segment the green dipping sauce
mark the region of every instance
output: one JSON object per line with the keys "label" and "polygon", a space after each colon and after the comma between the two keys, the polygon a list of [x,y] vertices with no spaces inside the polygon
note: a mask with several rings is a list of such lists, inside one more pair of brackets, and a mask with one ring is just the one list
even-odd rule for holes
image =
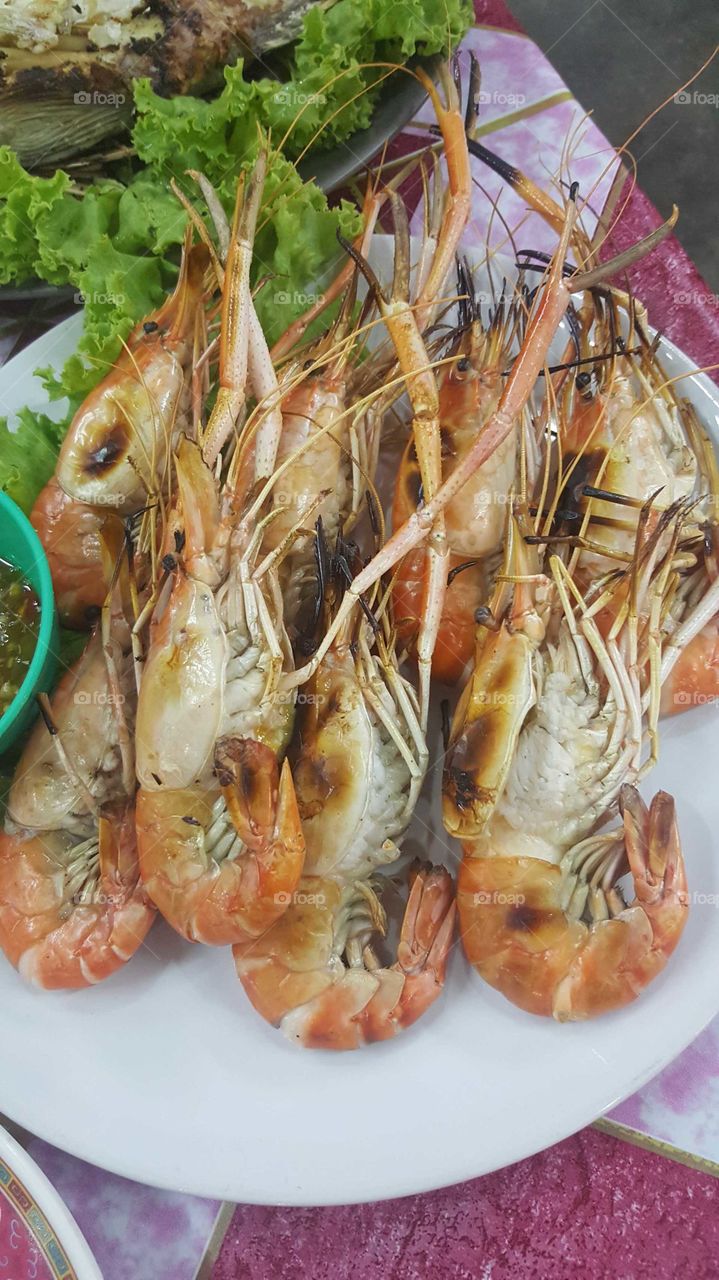
{"label": "green dipping sauce", "polygon": [[4,714],[20,689],[35,651],[40,623],[40,605],[36,595],[19,570],[0,557],[0,717]]}

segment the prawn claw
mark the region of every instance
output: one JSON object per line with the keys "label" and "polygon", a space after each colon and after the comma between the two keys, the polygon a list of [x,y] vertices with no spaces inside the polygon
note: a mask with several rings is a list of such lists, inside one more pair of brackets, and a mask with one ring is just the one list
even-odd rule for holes
{"label": "prawn claw", "polygon": [[299,829],[299,814],[295,822],[294,816],[297,806],[289,763],[284,763],[280,774],[276,753],[268,746],[255,740],[227,736],[219,739],[215,747],[214,770],[236,831],[246,846],[254,848],[273,839],[283,828]]}
{"label": "prawn claw", "polygon": [[200,788],[141,790],[138,795],[138,834],[141,870],[146,889],[168,922],[185,938],[210,945],[226,945],[260,937],[282,914],[291,900],[304,866],[305,846],[289,764],[285,761],[280,771],[273,751],[258,742],[222,738],[217,742],[219,794]]}

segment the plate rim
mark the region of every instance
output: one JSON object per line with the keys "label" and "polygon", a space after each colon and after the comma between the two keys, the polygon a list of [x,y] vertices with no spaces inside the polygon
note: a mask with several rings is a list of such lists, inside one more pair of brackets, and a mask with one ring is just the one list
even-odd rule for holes
{"label": "plate rim", "polygon": [[78,1280],[103,1280],[100,1268],[75,1218],[59,1192],[28,1150],[0,1123],[0,1156],[30,1192],[55,1233],[73,1268],[77,1272]]}

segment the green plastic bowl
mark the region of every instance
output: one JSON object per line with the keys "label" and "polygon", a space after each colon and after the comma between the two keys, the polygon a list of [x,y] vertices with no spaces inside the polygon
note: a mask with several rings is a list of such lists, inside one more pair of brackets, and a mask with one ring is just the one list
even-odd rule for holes
{"label": "green plastic bowl", "polygon": [[37,713],[36,694],[49,691],[53,684],[57,669],[58,625],[50,569],[40,541],[30,522],[19,507],[4,493],[0,491],[0,556],[18,568],[36,593],[40,604],[40,625],[36,647],[24,680],[12,702],[0,719],[0,754],[5,753],[29,727]]}

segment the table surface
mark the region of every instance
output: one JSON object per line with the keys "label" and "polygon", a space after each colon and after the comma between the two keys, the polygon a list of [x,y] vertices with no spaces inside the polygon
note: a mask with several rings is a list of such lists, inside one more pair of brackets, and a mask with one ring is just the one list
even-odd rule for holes
{"label": "table surface", "polygon": [[[661,1075],[595,1127],[507,1170],[432,1194],[379,1204],[331,1209],[282,1209],[227,1205],[144,1187],[85,1164],[28,1135],[19,1135],[69,1205],[95,1253],[106,1280],[262,1280],[305,1275],[387,1280],[434,1276],[480,1277],[586,1276],[714,1277],[719,1238],[719,1019]],[[618,167],[615,154],[536,46],[525,38],[501,0],[476,0],[477,25],[464,42],[478,53],[482,69],[481,127],[492,147],[544,185],[561,170],[563,140],[573,133],[571,172],[599,209]],[[649,308],[652,321],[689,354],[699,367],[711,366],[719,349],[719,305],[674,238],[631,272],[632,287]],[[553,248],[551,233],[495,178],[475,162],[474,176],[512,227],[520,227],[520,247]],[[616,207],[621,216],[602,250],[607,257],[662,220],[645,196],[627,180]],[[477,199],[470,233],[478,243],[487,238],[489,201]],[[397,145],[408,152],[425,140],[410,129]],[[495,218],[490,237],[497,246],[505,234]]]}

